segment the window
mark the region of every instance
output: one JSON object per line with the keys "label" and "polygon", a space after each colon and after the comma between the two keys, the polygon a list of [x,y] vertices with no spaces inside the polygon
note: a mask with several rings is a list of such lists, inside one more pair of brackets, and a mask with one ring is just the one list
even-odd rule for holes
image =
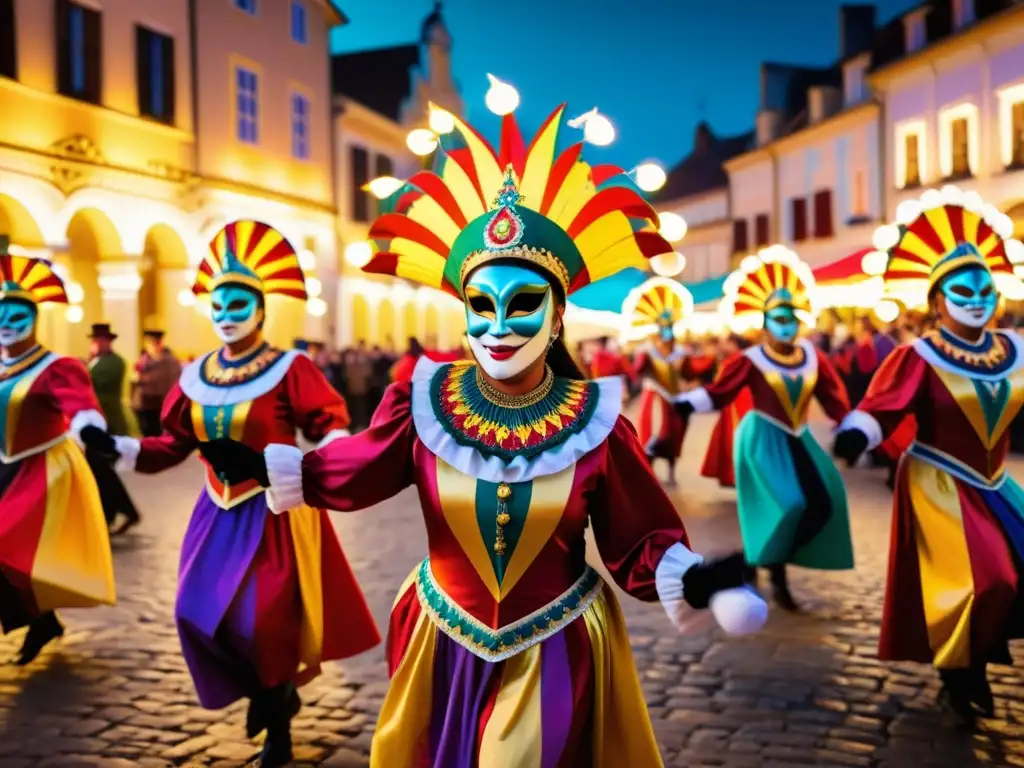
{"label": "window", "polygon": [[291,99],[292,149],[293,158],[307,160],[310,154],[309,123],[309,117],[310,103],[308,98],[302,94],[294,93]]}
{"label": "window", "polygon": [[175,86],[174,39],[140,26],[136,26],[136,59],[138,102],[139,114],[172,125],[175,118]]}
{"label": "window", "polygon": [[953,0],[954,23],[955,29],[960,29],[974,22],[975,18],[974,9],[974,0]]}
{"label": "window", "polygon": [[905,48],[907,53],[913,53],[925,47],[927,41],[926,36],[925,16],[921,13],[916,13],[908,16],[904,20],[904,26]]}
{"label": "window", "polygon": [[951,139],[951,178],[963,178],[971,175],[969,155],[968,120],[965,116],[953,119],[950,125]]}
{"label": "window", "polygon": [[850,222],[857,222],[865,220],[869,218],[867,194],[867,175],[864,169],[856,169],[853,174],[851,183],[850,208]]}
{"label": "window", "polygon": [[246,143],[255,144],[259,142],[258,121],[259,116],[258,105],[258,97],[259,79],[256,73],[238,65],[235,70],[235,105],[236,135],[238,140]]}
{"label": "window", "polygon": [[296,0],[292,0],[291,7],[291,37],[294,42],[305,45],[308,41],[307,9],[303,2]]}
{"label": "window", "polygon": [[921,135],[916,132],[908,132],[904,135],[902,144],[903,156],[903,172],[900,187],[913,187],[920,186],[922,182],[921,143]]}
{"label": "window", "polygon": [[865,84],[865,73],[867,65],[865,61],[855,61],[846,66],[845,74],[845,97],[847,106],[857,104],[863,101],[866,95]]}
{"label": "window", "polygon": [[257,12],[257,0],[233,0],[234,6],[250,15],[255,16]]}
{"label": "window", "polygon": [[1009,165],[1015,167],[1024,166],[1024,101],[1012,104],[1011,113],[1011,157]]}
{"label": "window", "polygon": [[792,240],[795,242],[800,242],[807,239],[807,200],[804,198],[793,198],[791,201],[792,227]]}
{"label": "window", "polygon": [[390,176],[394,176],[394,166],[390,157],[379,153],[375,158],[375,173],[376,177]]}
{"label": "window", "polygon": [[746,219],[733,220],[733,253],[739,254],[748,252],[749,248],[748,235],[748,223]]}
{"label": "window", "polygon": [[827,238],[833,236],[832,209],[832,199],[831,190],[822,190],[815,193],[814,198],[814,238]]}
{"label": "window", "polygon": [[769,245],[770,233],[769,218],[768,214],[758,214],[755,218],[755,246],[761,247]]}
{"label": "window", "polygon": [[102,68],[101,45],[101,15],[97,12],[66,0],[57,0],[56,11],[57,62],[58,68],[58,91],[62,94],[97,104],[101,101],[101,76]]}
{"label": "window", "polygon": [[5,77],[13,79],[17,79],[16,30],[16,24],[14,4],[14,0],[0,0],[0,77]]}
{"label": "window", "polygon": [[957,106],[939,111],[939,170],[943,179],[955,179],[969,177],[977,170],[979,161],[978,110],[973,103],[964,103]]}
{"label": "window", "polygon": [[355,222],[366,222],[370,220],[370,200],[369,193],[362,188],[370,181],[369,172],[369,156],[368,151],[360,147],[352,147],[350,152],[351,172],[352,217]]}

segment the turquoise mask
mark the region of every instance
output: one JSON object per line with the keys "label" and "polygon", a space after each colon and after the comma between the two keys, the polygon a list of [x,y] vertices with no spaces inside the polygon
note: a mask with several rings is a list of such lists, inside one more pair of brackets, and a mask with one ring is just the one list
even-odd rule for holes
{"label": "turquoise mask", "polygon": [[987,269],[972,266],[955,272],[942,281],[940,289],[943,295],[947,312],[951,318],[965,326],[973,328],[982,328],[990,321],[996,310],[998,302],[998,296],[991,273]]}
{"label": "turquoise mask", "polygon": [[799,332],[800,322],[796,315],[793,307],[784,305],[772,308],[765,314],[765,328],[772,337],[785,344],[792,344],[796,339]]}
{"label": "turquoise mask", "polygon": [[31,334],[36,322],[37,310],[33,305],[23,301],[11,300],[0,301],[0,346],[8,347],[27,339]]}
{"label": "turquoise mask", "polygon": [[236,285],[226,284],[215,288],[211,295],[211,318],[218,336],[224,343],[232,343],[245,339],[258,330],[262,317],[258,295],[252,291]]}
{"label": "turquoise mask", "polygon": [[477,361],[492,378],[500,380],[515,376],[525,370],[544,354],[551,340],[555,306],[550,284],[536,272],[527,268],[510,264],[493,264],[483,266],[472,273],[465,287],[468,341]]}

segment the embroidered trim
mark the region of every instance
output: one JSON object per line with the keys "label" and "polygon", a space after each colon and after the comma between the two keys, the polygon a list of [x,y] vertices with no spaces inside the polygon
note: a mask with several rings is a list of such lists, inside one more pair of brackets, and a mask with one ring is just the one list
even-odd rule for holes
{"label": "embroidered trim", "polygon": [[507,463],[520,456],[531,458],[558,446],[585,428],[599,400],[596,382],[554,378],[549,392],[534,404],[520,407],[509,407],[492,402],[480,388],[474,362],[460,362],[443,366],[436,371],[430,383],[431,401],[437,419],[447,433],[461,445],[473,447],[485,456],[497,456]]}
{"label": "embroidered trim", "polygon": [[799,345],[795,346],[793,352],[787,355],[780,353],[773,349],[767,344],[763,344],[761,348],[766,358],[777,366],[788,369],[800,368],[806,361],[808,351]]}
{"label": "embroidered trim", "polygon": [[804,351],[805,355],[803,362],[798,366],[792,367],[778,364],[765,353],[765,347],[761,345],[751,347],[742,354],[747,356],[761,372],[770,371],[780,372],[790,375],[801,375],[805,376],[817,370],[817,355],[812,343],[805,339],[799,339],[797,345]]}
{"label": "embroidered trim", "polygon": [[206,406],[221,407],[254,400],[270,391],[281,383],[290,369],[292,362],[301,354],[294,350],[289,350],[282,354],[277,361],[264,370],[263,374],[247,382],[229,386],[218,386],[206,383],[202,376],[202,367],[207,358],[202,358],[184,367],[178,384],[185,395],[194,402]]}
{"label": "embroidered trim", "polygon": [[5,381],[16,378],[35,366],[49,354],[48,350],[40,345],[36,346],[15,360],[6,362],[0,362],[0,381]]}
{"label": "embroidered trim", "polygon": [[999,381],[1024,365],[1024,339],[1015,333],[995,332],[991,333],[995,343],[1005,347],[1006,356],[1002,364],[997,369],[977,367],[971,367],[963,362],[947,357],[938,346],[932,342],[930,335],[919,338],[913,342],[914,349],[926,362],[956,374],[979,380],[990,381]]}
{"label": "embroidered trim", "polygon": [[994,491],[999,489],[1005,482],[1008,475],[1003,466],[990,478],[986,478],[983,474],[947,453],[928,445],[916,441],[906,450],[908,454],[978,489]]}
{"label": "embroidered trim", "polygon": [[246,383],[258,378],[283,357],[284,351],[265,343],[249,355],[236,361],[225,360],[222,350],[209,354],[203,361],[199,374],[204,384],[216,387],[228,387]]}
{"label": "embroidered trim", "polygon": [[1010,345],[1004,345],[996,334],[986,332],[980,344],[976,346],[969,345],[944,329],[930,331],[922,337],[938,354],[948,361],[967,370],[989,373],[999,372],[1011,366],[1017,350]]}
{"label": "embroidered trim", "polygon": [[417,596],[423,610],[438,628],[454,641],[485,661],[496,662],[510,658],[556,634],[586,611],[604,587],[604,582],[596,571],[587,565],[583,574],[565,593],[537,611],[499,629],[489,628],[460,607],[436,582],[432,574],[429,557],[421,562],[416,575]]}

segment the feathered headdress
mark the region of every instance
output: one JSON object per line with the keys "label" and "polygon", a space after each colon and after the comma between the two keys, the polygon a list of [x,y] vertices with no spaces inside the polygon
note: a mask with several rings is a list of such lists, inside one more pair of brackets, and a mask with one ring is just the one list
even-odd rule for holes
{"label": "feathered headdress", "polygon": [[552,113],[528,146],[512,114],[504,116],[498,151],[475,130],[455,117],[454,133],[441,139],[446,143],[461,142],[462,146],[440,148],[435,171],[418,172],[396,196],[395,211],[381,215],[370,228],[370,237],[382,245],[364,271],[399,276],[462,297],[465,279],[476,266],[495,260],[523,260],[544,271],[566,296],[589,283],[629,267],[643,267],[651,257],[672,251],[672,247],[658,232],[658,215],[632,186],[622,169],[609,165],[591,166],[580,160],[582,142],[556,156],[556,148],[564,105]]}
{"label": "feathered headdress", "polygon": [[781,245],[773,245],[743,259],[739,268],[726,279],[724,286],[724,297],[719,309],[722,315],[736,318],[759,317],[771,309],[780,306],[791,306],[807,322],[812,321],[815,310],[813,296],[815,281],[810,267],[791,250]]}
{"label": "feathered headdress", "polygon": [[46,303],[69,304],[63,281],[53,270],[52,265],[45,260],[11,255],[9,251],[9,237],[0,235],[0,300],[20,300],[36,305]]}
{"label": "feathered headdress", "polygon": [[265,295],[281,295],[303,300],[307,298],[304,275],[295,250],[280,232],[266,224],[254,221],[243,220],[229,223],[211,239],[209,251],[198,270],[192,290],[195,295],[208,294],[220,285],[229,284],[242,285]]}
{"label": "feathered headdress", "polygon": [[999,290],[1011,298],[1021,298],[1024,289],[1014,273],[1014,264],[1024,262],[1024,245],[1012,238],[1014,227],[1012,220],[993,206],[985,204],[977,193],[962,191],[951,185],[940,190],[928,190],[917,200],[906,200],[897,207],[896,222],[878,227],[872,241],[877,250],[865,255],[862,266],[866,273],[883,276],[888,294],[905,297],[914,303],[923,303],[944,277],[966,266],[980,266],[990,271]]}
{"label": "feathered headdress", "polygon": [[633,289],[627,296],[622,308],[623,336],[628,340],[637,340],[646,338],[667,328],[675,330],[677,325],[694,311],[694,303],[692,294],[676,280],[663,277],[653,277]]}

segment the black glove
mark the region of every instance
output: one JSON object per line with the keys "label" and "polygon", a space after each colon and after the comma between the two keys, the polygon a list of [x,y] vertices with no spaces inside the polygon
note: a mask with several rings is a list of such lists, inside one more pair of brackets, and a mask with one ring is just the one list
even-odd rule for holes
{"label": "black glove", "polygon": [[119,455],[114,438],[104,430],[95,426],[90,425],[82,428],[79,434],[80,439],[87,450],[109,459],[111,458],[116,459]]}
{"label": "black glove", "polygon": [[675,412],[684,420],[689,418],[696,410],[693,404],[689,401],[682,401],[674,403]]}
{"label": "black glove", "polygon": [[833,453],[836,457],[846,460],[849,466],[853,466],[868,447],[868,437],[862,430],[852,428],[840,432],[836,435],[833,447]]}
{"label": "black glove", "polygon": [[228,485],[236,485],[251,480],[256,480],[264,487],[269,487],[270,483],[265,459],[262,453],[244,444],[226,438],[200,443],[199,448],[200,453],[221,481]]}
{"label": "black glove", "polygon": [[701,610],[707,608],[711,598],[716,592],[742,587],[747,583],[748,567],[742,553],[738,552],[727,557],[691,566],[683,576],[683,597],[692,608]]}

